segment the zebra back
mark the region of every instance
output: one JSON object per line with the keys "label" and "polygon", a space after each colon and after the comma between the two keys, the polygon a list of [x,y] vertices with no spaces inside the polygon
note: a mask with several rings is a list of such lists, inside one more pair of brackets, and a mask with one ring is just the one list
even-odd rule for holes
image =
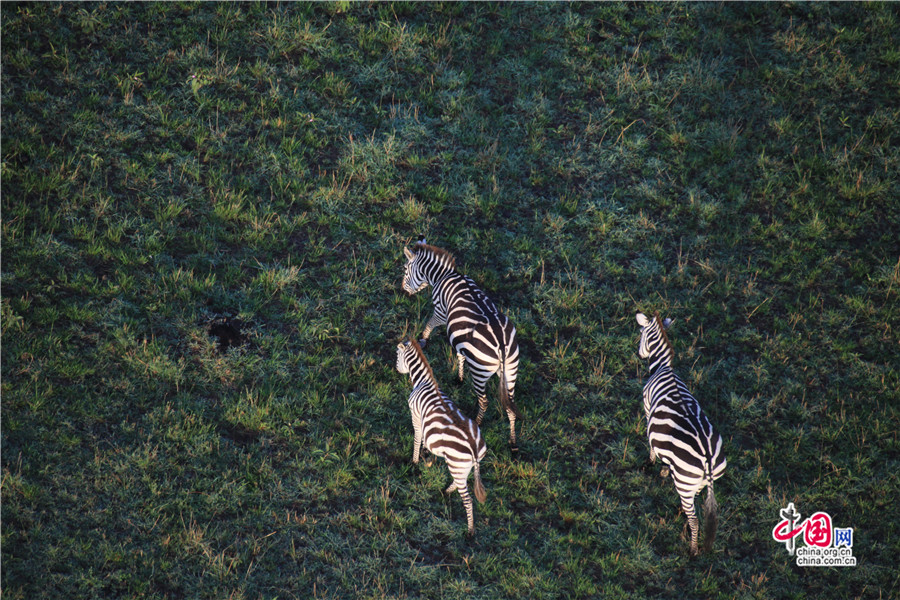
{"label": "zebra back", "polygon": [[[462,352],[476,366],[482,366],[483,370],[497,371],[500,382],[498,394],[503,411],[510,411],[515,418],[522,418],[506,384],[506,369],[510,366],[517,371],[518,357],[518,347],[515,328],[510,321],[472,279],[457,272],[444,277],[434,289],[435,308],[445,310],[447,314],[447,331],[452,345],[458,352]],[[492,367],[487,367],[492,363],[496,364]]]}
{"label": "zebra back", "polygon": [[645,402],[648,436],[652,449],[669,463],[677,480],[698,485],[698,489],[722,475],[725,459],[721,452],[722,438],[714,428],[697,401],[672,369],[666,366],[651,376],[645,387]]}

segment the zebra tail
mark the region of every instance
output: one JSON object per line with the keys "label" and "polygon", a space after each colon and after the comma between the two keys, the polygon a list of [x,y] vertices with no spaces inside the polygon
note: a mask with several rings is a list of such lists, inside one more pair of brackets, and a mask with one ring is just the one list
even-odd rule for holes
{"label": "zebra tail", "polygon": [[517,420],[522,417],[521,416],[515,402],[510,398],[505,376],[505,352],[501,357],[501,362],[499,372],[499,399],[502,407],[506,410],[511,410]]}
{"label": "zebra tail", "polygon": [[712,481],[709,481],[706,498],[704,505],[704,549],[707,553],[711,550],[716,535],[718,514],[718,506],[715,498]]}
{"label": "zebra tail", "polygon": [[474,466],[474,493],[476,498],[480,503],[484,503],[486,499],[486,492],[481,480],[480,473],[480,466],[476,459]]}

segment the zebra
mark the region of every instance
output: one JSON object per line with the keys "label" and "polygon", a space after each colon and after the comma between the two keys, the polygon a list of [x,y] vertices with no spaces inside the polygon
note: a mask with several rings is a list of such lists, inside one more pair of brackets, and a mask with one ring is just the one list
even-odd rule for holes
{"label": "zebra", "polygon": [[665,332],[672,323],[671,319],[662,320],[658,314],[651,318],[637,312],[636,319],[641,328],[639,357],[649,360],[650,376],[643,387],[643,400],[646,417],[651,462],[655,462],[657,455],[667,467],[660,474],[666,477],[670,471],[691,529],[691,555],[697,555],[699,522],[695,513],[694,498],[704,487],[708,487],[704,508],[705,517],[704,550],[711,549],[716,533],[718,508],[712,482],[722,476],[727,464],[722,448],[722,437],[714,429],[698,403],[672,368],[674,350]]}
{"label": "zebra", "polygon": [[430,366],[418,342],[414,338],[397,345],[397,372],[410,375],[413,389],[408,401],[414,429],[413,463],[418,463],[422,444],[434,455],[443,457],[446,461],[453,480],[445,491],[446,495],[458,490],[466,510],[469,537],[474,533],[473,503],[467,488],[467,480],[470,472],[474,467],[474,492],[478,502],[485,502],[486,494],[480,475],[480,462],[486,455],[486,446],[477,424],[460,412],[449,398],[440,391]]}
{"label": "zebra", "polygon": [[404,253],[407,260],[402,286],[407,293],[413,295],[431,285],[434,310],[421,336],[426,342],[435,327],[446,324],[451,345],[457,353],[459,379],[463,380],[465,362],[469,361],[469,369],[479,404],[476,422],[481,425],[487,406],[485,388],[487,380],[496,373],[499,379],[499,400],[509,419],[509,446],[512,452],[518,452],[514,422],[521,416],[513,397],[518,366],[519,352],[515,327],[473,280],[457,271],[454,257],[446,250],[426,244],[422,236],[412,250],[404,246]]}

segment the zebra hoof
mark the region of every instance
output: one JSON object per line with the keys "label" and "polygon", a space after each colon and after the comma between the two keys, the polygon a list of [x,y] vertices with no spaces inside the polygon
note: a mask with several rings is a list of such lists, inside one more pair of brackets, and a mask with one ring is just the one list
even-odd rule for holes
{"label": "zebra hoof", "polygon": [[424,338],[418,340],[420,347],[424,349],[426,345],[428,340]]}
{"label": "zebra hoof", "polygon": [[518,445],[516,444],[510,444],[509,446],[510,452],[514,455],[518,455],[519,449]]}

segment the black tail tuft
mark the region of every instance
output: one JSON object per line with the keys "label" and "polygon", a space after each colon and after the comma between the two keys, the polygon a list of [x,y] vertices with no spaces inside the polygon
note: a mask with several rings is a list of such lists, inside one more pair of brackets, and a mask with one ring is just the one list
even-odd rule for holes
{"label": "black tail tuft", "polygon": [[499,379],[499,400],[504,410],[511,410],[516,419],[521,419],[520,413],[514,401],[510,397],[505,377],[505,366],[502,362],[498,373]]}
{"label": "black tail tuft", "polygon": [[708,484],[706,499],[704,503],[704,551],[709,552],[712,548],[716,536],[718,513],[718,508],[714,493],[712,482]]}
{"label": "black tail tuft", "polygon": [[480,465],[476,460],[474,467],[474,493],[476,498],[480,503],[484,503],[486,499],[486,492],[481,479],[480,474]]}

